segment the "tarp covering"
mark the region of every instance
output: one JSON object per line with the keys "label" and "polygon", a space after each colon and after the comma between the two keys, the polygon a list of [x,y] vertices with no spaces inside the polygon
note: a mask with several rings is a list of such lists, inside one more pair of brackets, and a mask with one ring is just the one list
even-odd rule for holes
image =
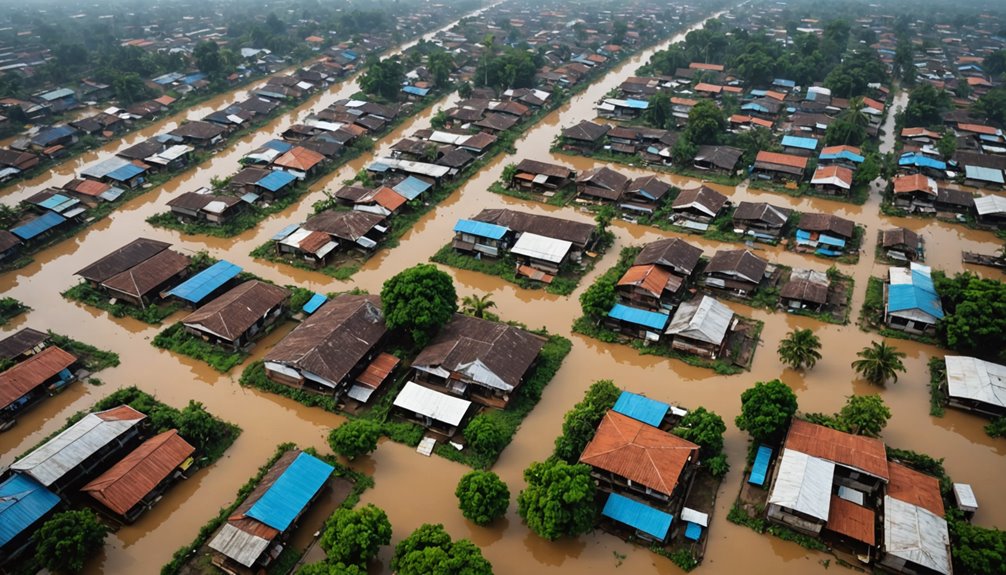
{"label": "tarp covering", "polygon": [[613,492],[609,497],[602,511],[602,515],[629,526],[649,535],[660,541],[666,539],[667,534],[674,516]]}
{"label": "tarp covering", "polygon": [[64,217],[54,212],[46,212],[46,213],[32,220],[11,229],[10,232],[17,236],[23,240],[30,240],[63,223],[67,220]]}
{"label": "tarp covering", "polygon": [[464,219],[460,219],[456,224],[453,231],[496,240],[502,239],[509,230],[508,228],[484,222]]}
{"label": "tarp covering", "polygon": [[333,471],[334,467],[317,458],[302,452],[297,457],[276,481],[245,514],[281,532],[285,531],[325,483]]}
{"label": "tarp covering", "polygon": [[302,308],[303,313],[312,314],[328,300],[328,298],[321,294],[314,293],[310,299],[306,302]]}

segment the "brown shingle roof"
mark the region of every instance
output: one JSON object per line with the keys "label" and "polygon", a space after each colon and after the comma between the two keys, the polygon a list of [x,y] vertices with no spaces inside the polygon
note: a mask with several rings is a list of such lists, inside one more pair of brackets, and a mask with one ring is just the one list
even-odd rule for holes
{"label": "brown shingle roof", "polygon": [[938,479],[934,477],[914,470],[898,463],[889,461],[890,479],[887,488],[887,496],[927,509],[940,517],[944,516],[945,512]]}
{"label": "brown shingle roof", "polygon": [[203,121],[191,121],[183,124],[172,131],[168,134],[180,137],[201,140],[209,140],[224,133],[226,129],[219,125]]}
{"label": "brown shingle roof", "polygon": [[560,178],[569,178],[573,176],[574,172],[570,167],[527,159],[523,159],[517,166],[517,171],[535,174],[540,174]]}
{"label": "brown shingle roof", "polygon": [[562,137],[575,140],[590,142],[595,142],[601,139],[609,131],[609,126],[596,124],[587,120],[582,120],[581,122],[573,126],[562,131]]}
{"label": "brown shingle roof", "polygon": [[819,304],[823,304],[827,302],[828,286],[803,279],[793,279],[786,283],[780,291],[780,297],[784,299],[795,299],[803,301],[807,301]]}
{"label": "brown shingle roof", "polygon": [[785,442],[784,447],[862,471],[886,481],[890,476],[885,446],[881,440],[846,433],[798,419],[793,419]]}
{"label": "brown shingle roof", "polygon": [[702,186],[692,190],[683,190],[675,199],[672,205],[672,209],[683,209],[690,204],[695,203],[703,206],[714,214],[719,212],[723,208],[728,198],[723,194],[707,186]]}
{"label": "brown shingle roof", "polygon": [[547,237],[569,241],[581,248],[590,242],[595,230],[593,225],[554,217],[527,213],[506,209],[485,209],[473,217],[474,220],[499,225],[521,233],[528,232]]}
{"label": "brown shingle roof", "polygon": [[152,257],[127,270],[120,273],[101,283],[105,288],[138,297],[143,297],[169,279],[185,270],[189,264],[189,257],[170,250],[163,250]]}
{"label": "brown shingle roof", "polygon": [[257,280],[250,280],[241,284],[201,307],[181,321],[187,326],[192,326],[214,333],[229,341],[236,340],[272,309],[283,302],[290,295],[286,289]]}
{"label": "brown shingle roof", "polygon": [[918,234],[911,230],[904,228],[895,228],[881,231],[882,245],[885,248],[889,248],[904,245],[909,247],[914,251],[918,244]]}
{"label": "brown shingle roof", "polygon": [[31,328],[22,328],[21,330],[1,340],[0,341],[0,360],[7,360],[12,359],[25,353],[48,340],[49,336],[45,333]]}
{"label": "brown shingle roof", "polygon": [[222,202],[228,207],[232,207],[241,201],[238,197],[192,192],[186,192],[168,201],[167,206],[172,207],[196,211],[201,209],[210,203],[216,201]]}
{"label": "brown shingle roof", "polygon": [[580,458],[580,462],[625,478],[663,494],[672,494],[686,465],[690,459],[698,457],[699,448],[696,444],[611,410],[606,413],[590,443],[586,447]]}
{"label": "brown shingle roof", "polygon": [[150,258],[168,248],[172,244],[145,238],[138,238],[75,273],[87,280],[100,283]]}
{"label": "brown shingle roof", "polygon": [[105,506],[120,515],[125,515],[195,452],[195,448],[178,435],[178,431],[173,429],[157,435],[147,440],[104,473],[86,485],[82,489]]}
{"label": "brown shingle roof", "polygon": [[78,358],[56,346],[50,346],[0,374],[0,409],[5,408],[15,401],[73,364]]}
{"label": "brown shingle roof", "polygon": [[384,221],[384,216],[354,210],[352,211],[326,211],[310,217],[302,226],[306,230],[324,232],[341,239],[353,242],[362,237]]}
{"label": "brown shingle roof", "polygon": [[381,311],[379,297],[372,295],[340,295],[324,304],[280,341],[265,357],[266,361],[279,363],[318,375],[334,383],[341,382],[382,338],[387,330]]}
{"label": "brown shingle roof", "polygon": [[814,213],[803,213],[800,218],[797,227],[804,230],[814,232],[825,232],[843,237],[848,239],[852,238],[854,234],[855,224],[853,221],[836,216],[832,214]]}
{"label": "brown shingle roof", "polygon": [[767,265],[767,261],[757,256],[748,250],[720,250],[712,257],[704,272],[708,274],[733,272],[758,283],[763,278]]}
{"label": "brown shingle roof", "polygon": [[872,547],[875,543],[875,534],[876,530],[875,515],[872,510],[841,498],[836,495],[832,495],[826,528],[833,532],[850,537],[855,540],[866,543]]}
{"label": "brown shingle roof", "polygon": [[700,260],[703,250],[677,238],[667,238],[646,244],[633,261],[633,266],[655,264],[671,268],[676,272],[686,275],[690,275]]}

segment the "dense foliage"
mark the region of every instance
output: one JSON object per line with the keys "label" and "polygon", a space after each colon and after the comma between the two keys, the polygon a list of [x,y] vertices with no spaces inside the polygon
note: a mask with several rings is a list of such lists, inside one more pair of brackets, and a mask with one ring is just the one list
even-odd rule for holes
{"label": "dense foliage", "polygon": [[483,557],[480,549],[470,541],[466,539],[454,541],[444,529],[443,524],[424,524],[397,545],[391,563],[391,569],[399,575],[491,575],[493,571],[490,563]]}
{"label": "dense foliage", "polygon": [[942,344],[957,352],[999,362],[1006,362],[1006,283],[990,279],[984,279],[969,272],[958,274],[951,278],[938,272],[934,274],[936,288],[942,299],[945,317],[938,325],[938,334]]}
{"label": "dense foliage", "polygon": [[855,395],[847,397],[846,403],[837,414],[831,415],[820,413],[811,413],[806,415],[806,420],[848,433],[873,437],[879,437],[891,416],[890,410],[879,395],[873,394],[871,395]]}
{"label": "dense foliage", "polygon": [[93,555],[102,547],[109,528],[101,523],[97,515],[90,509],[64,511],[55,515],[43,524],[35,535],[36,546],[35,557],[40,564],[51,571],[61,573],[76,573],[82,570],[88,558]]}
{"label": "dense foliage", "polygon": [[595,495],[596,487],[590,475],[590,467],[582,464],[571,465],[561,460],[550,459],[544,462],[534,462],[523,472],[527,487],[518,495],[518,512],[528,527],[542,538],[552,541],[564,536],[575,536],[592,530],[596,514]]}
{"label": "dense foliage", "polygon": [[464,435],[470,447],[476,451],[483,453],[498,453],[509,443],[510,437],[506,424],[497,414],[498,410],[487,410],[475,416],[465,428]]}
{"label": "dense foliage", "polygon": [[797,398],[792,389],[778,379],[767,382],[757,382],[755,386],[744,391],[741,396],[741,414],[735,418],[735,423],[740,429],[748,432],[756,442],[770,442],[780,439],[788,428],[791,419],[797,410]]}
{"label": "dense foliage", "polygon": [[896,384],[898,377],[898,372],[905,372],[906,369],[902,361],[906,354],[889,345],[884,341],[879,342],[873,341],[870,346],[864,348],[856,354],[861,358],[853,361],[851,365],[859,375],[871,383],[881,385],[892,379]]}
{"label": "dense foliage", "polygon": [[729,471],[729,465],[722,451],[724,443],[723,436],[726,430],[726,426],[722,418],[717,414],[702,407],[698,407],[685,415],[674,430],[675,434],[700,446],[700,459],[714,477],[721,478]]}
{"label": "dense foliage", "polygon": [[476,470],[464,475],[458,483],[455,494],[459,502],[459,507],[464,517],[479,525],[487,525],[505,514],[510,502],[510,492],[506,484],[493,472]]}
{"label": "dense foliage", "polygon": [[593,383],[588,389],[583,399],[564,415],[562,434],[555,439],[555,456],[568,463],[576,463],[584,449],[593,437],[597,427],[606,413],[612,408],[622,392],[611,380],[600,380]]}
{"label": "dense foliage", "polygon": [[797,329],[789,332],[781,341],[778,348],[778,355],[782,362],[796,369],[813,368],[817,360],[821,359],[821,342],[811,329]]}
{"label": "dense foliage", "polygon": [[381,427],[378,422],[368,419],[353,419],[345,422],[330,432],[328,439],[329,444],[333,451],[350,459],[373,452],[376,448],[381,434]]}
{"label": "dense foliage", "polygon": [[417,346],[425,346],[439,328],[449,321],[458,308],[456,293],[451,276],[431,264],[420,264],[396,274],[384,283],[381,293],[381,299],[386,323],[389,329],[401,328],[408,332]]}
{"label": "dense foliage", "polygon": [[339,508],[327,521],[320,542],[329,562],[335,564],[355,565],[363,567],[375,556],[381,546],[389,544],[391,540],[392,528],[385,511],[371,504],[354,509]]}

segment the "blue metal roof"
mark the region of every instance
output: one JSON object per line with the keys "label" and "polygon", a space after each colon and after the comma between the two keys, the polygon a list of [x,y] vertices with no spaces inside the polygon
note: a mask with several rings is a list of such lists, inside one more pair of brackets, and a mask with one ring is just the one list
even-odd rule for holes
{"label": "blue metal roof", "polygon": [[[843,239],[821,233],[817,237],[817,243],[836,247],[844,247],[847,242]],[[812,242],[812,233],[802,229],[797,229],[796,236],[798,242]]]}
{"label": "blue metal roof", "polygon": [[965,168],[965,174],[967,179],[971,179],[1002,184],[1004,183],[1003,171],[1001,170],[978,166],[966,165]]}
{"label": "blue metal roof", "polygon": [[350,60],[354,60],[358,58],[358,54],[355,51],[351,50],[345,50],[342,52],[342,56]]}
{"label": "blue metal roof", "polygon": [[312,314],[325,303],[329,299],[325,296],[320,294],[314,293],[307,303],[306,302],[302,308],[303,313]]}
{"label": "blue metal roof", "polygon": [[640,309],[620,304],[616,304],[608,313],[609,317],[622,321],[639,325],[656,330],[663,330],[666,326],[669,320],[669,314]]}
{"label": "blue metal roof", "polygon": [[937,319],[942,319],[944,315],[941,302],[931,277],[914,270],[911,272],[912,278],[912,284],[893,284],[889,286],[887,312],[895,312],[911,310],[919,310]]}
{"label": "blue metal roof", "polygon": [[496,240],[502,239],[509,230],[508,228],[493,224],[478,221],[463,219],[459,219],[452,231],[464,233]]}
{"label": "blue metal roof", "polygon": [[130,163],[114,170],[105,175],[107,178],[121,182],[127,181],[139,175],[143,174],[146,170],[134,164]]}
{"label": "blue metal roof", "polygon": [[74,134],[78,131],[69,125],[61,125],[43,129],[30,139],[33,143],[46,146],[55,141]]}
{"label": "blue metal roof", "polygon": [[658,427],[662,421],[670,407],[668,404],[655,400],[627,391],[623,391],[614,405],[613,410],[617,412],[652,426]]}
{"label": "blue metal roof", "polygon": [[302,451],[273,484],[252,506],[245,514],[281,532],[286,531],[328,479],[335,467]]}
{"label": "blue metal roof", "polygon": [[168,291],[166,295],[172,295],[192,303],[198,303],[214,291],[236,276],[242,271],[241,267],[226,261],[218,261],[208,268],[191,277],[181,284]]}
{"label": "blue metal roof", "polygon": [[414,199],[432,187],[431,184],[413,176],[409,176],[398,184],[393,187],[393,190],[410,200]]}
{"label": "blue metal roof", "polygon": [[685,537],[690,540],[694,541],[698,541],[701,537],[702,531],[702,526],[695,523],[690,522],[686,522]]}
{"label": "blue metal roof", "polygon": [[834,160],[844,160],[856,163],[861,163],[866,159],[862,156],[854,153],[847,150],[843,150],[837,153],[820,153],[819,159],[823,161]]}
{"label": "blue metal roof", "polygon": [[265,143],[264,146],[265,147],[284,153],[288,151],[293,148],[293,145],[287,142],[281,140],[273,139]]}
{"label": "blue metal roof", "polygon": [[753,103],[747,103],[741,106],[741,111],[751,111],[751,110],[767,114],[769,111],[764,105]]}
{"label": "blue metal roof", "polygon": [[287,172],[279,170],[274,170],[255,183],[260,186],[272,192],[277,192],[287,185],[294,181],[296,177]]}
{"label": "blue metal roof", "polygon": [[408,94],[412,95],[421,96],[425,96],[429,93],[429,89],[423,88],[417,88],[419,87],[409,85],[402,88],[402,91]]}
{"label": "blue metal roof", "polygon": [[790,147],[808,150],[815,150],[818,145],[818,140],[811,138],[807,138],[787,135],[782,138],[782,147]]}
{"label": "blue metal roof", "polygon": [[946,170],[947,167],[945,162],[937,160],[921,154],[917,154],[912,152],[902,154],[902,155],[899,159],[899,166],[914,166],[924,168],[930,168],[938,170]]}
{"label": "blue metal roof", "polygon": [[281,241],[289,236],[294,232],[300,228],[300,224],[290,224],[281,230],[271,238],[274,241]]}
{"label": "blue metal roof", "polygon": [[755,97],[762,97],[766,95],[767,94],[767,90],[761,89],[752,89],[749,93],[750,96]]}
{"label": "blue metal roof", "polygon": [[630,108],[637,109],[648,109],[648,100],[642,100],[629,98],[625,100],[625,106]]}
{"label": "blue metal roof", "polygon": [[182,78],[183,83],[188,84],[192,84],[204,79],[207,77],[207,74],[202,72],[198,72],[186,76]]}
{"label": "blue metal roof", "polygon": [[762,444],[758,449],[757,453],[748,482],[752,484],[760,486],[764,485],[766,478],[768,466],[772,455],[772,449]]}
{"label": "blue metal roof", "polygon": [[31,526],[56,506],[61,499],[28,475],[20,474],[15,474],[0,484],[0,547],[5,545]]}
{"label": "blue metal roof", "polygon": [[634,528],[655,538],[662,541],[666,538],[673,519],[671,515],[613,492],[609,497],[602,511],[602,515]]}
{"label": "blue metal roof", "polygon": [[10,230],[13,234],[24,240],[29,240],[67,221],[64,217],[54,212],[47,212],[42,215],[22,225],[15,227]]}
{"label": "blue metal roof", "polygon": [[55,194],[40,203],[37,206],[55,211],[62,211],[57,208],[68,202],[72,202],[72,198],[70,198],[61,194]]}
{"label": "blue metal roof", "polygon": [[795,81],[784,79],[773,79],[773,85],[786,87],[791,88],[795,87],[796,84]]}

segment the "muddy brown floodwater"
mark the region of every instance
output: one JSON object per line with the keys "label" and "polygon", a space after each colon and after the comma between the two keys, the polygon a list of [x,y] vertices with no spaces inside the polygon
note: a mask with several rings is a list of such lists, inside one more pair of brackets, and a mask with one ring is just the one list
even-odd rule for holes
{"label": "muddy brown floodwater", "polygon": [[[374,157],[362,157],[315,185],[301,203],[267,220],[256,229],[231,240],[186,236],[148,226],[144,218],[161,211],[169,197],[234,172],[239,157],[317,108],[356,91],[355,81],[336,87],[233,144],[206,164],[139,198],[81,234],[37,255],[33,265],[0,277],[0,292],[26,302],[35,310],[9,327],[45,327],[120,353],[123,365],[101,373],[102,387],[78,384],[29,413],[16,427],[0,436],[0,467],[62,425],[66,417],[119,387],[135,384],[171,405],[182,406],[191,398],[203,402],[210,411],[240,425],[245,431],[220,461],[173,488],[151,512],[109,537],[101,558],[89,564],[89,573],[154,573],[224,505],[282,441],[328,450],[323,437],[342,417],[237,385],[240,368],[223,377],[203,364],[149,346],[158,329],[66,301],[58,294],[74,284],[73,272],[139,235],[170,241],[182,250],[208,250],[272,281],[331,291],[357,286],[376,293],[388,276],[427,259],[451,238],[453,222],[487,207],[511,207],[591,222],[591,216],[572,207],[554,208],[488,193],[487,188],[507,163],[527,157],[591,168],[595,161],[549,154],[548,148],[561,127],[594,117],[594,103],[646,61],[657,47],[631,58],[541,122],[518,142],[516,154],[497,159],[421,220],[394,249],[381,251],[349,282],[339,282],[319,274],[250,259],[247,254],[284,225],[304,220],[312,204]],[[1006,526],[1006,498],[1001,498],[999,478],[1006,474],[1003,443],[984,436],[981,419],[949,410],[943,419],[928,416],[927,358],[942,353],[934,347],[897,340],[892,343],[907,353],[907,371],[896,384],[879,389],[857,380],[849,364],[857,351],[877,336],[811,319],[732,306],[766,324],[751,372],[729,377],[571,334],[570,325],[579,314],[578,295],[614,262],[621,247],[675,235],[624,222],[615,223],[616,243],[569,298],[520,289],[495,277],[445,268],[454,278],[460,295],[491,292],[502,316],[572,338],[573,350],[495,467],[515,497],[523,486],[522,469],[549,454],[565,413],[596,379],[609,378],[624,388],[686,407],[706,406],[727,420],[726,449],[733,468],[719,492],[703,572],[796,574],[824,572],[827,556],[729,523],[725,518],[741,483],[747,437],[733,426],[741,392],[756,381],[781,378],[796,390],[802,411],[835,412],[850,394],[880,392],[894,413],[883,437],[889,444],[945,458],[947,470],[958,481],[971,482],[982,505],[974,520],[982,526]],[[443,523],[455,538],[468,537],[480,545],[498,573],[679,573],[670,561],[600,532],[550,544],[527,531],[512,505],[506,518],[489,529],[475,526],[461,517],[452,491],[467,468],[438,458],[424,458],[405,446],[385,441],[374,454],[352,463],[377,481],[362,499],[385,508],[393,524],[395,543],[424,522]],[[960,249],[990,252],[997,246],[994,235],[930,220],[881,218],[877,193],[863,206],[762,192],[741,187],[715,186],[737,200],[758,199],[805,210],[833,212],[866,225],[865,252],[859,264],[840,268],[856,277],[853,316],[862,304],[867,277],[884,274],[887,267],[874,263],[873,247],[878,229],[901,224],[921,232],[929,244],[929,263],[949,273],[961,271]],[[823,341],[823,359],[807,375],[782,367],[773,351],[787,330],[812,327]],[[827,261],[766,246],[762,255],[788,265],[827,270]],[[428,124],[436,108],[457,97],[452,94],[379,142],[378,149]],[[304,543],[324,519],[324,510],[312,513],[297,540]],[[240,98],[241,93],[222,96],[186,116],[197,117],[215,106]],[[255,346],[258,358],[290,329],[288,325]],[[392,549],[386,548],[371,572],[386,572]],[[661,175],[682,188],[700,185],[695,179]],[[709,254],[724,245],[688,237]],[[128,138],[131,142],[165,128],[162,122]],[[24,183],[15,196],[48,184],[38,180]],[[98,160],[118,148],[111,146],[77,162]],[[58,182],[73,170],[66,165],[50,175]],[[616,168],[635,175],[652,173],[647,168]],[[1002,278],[999,273],[976,267],[977,273]]]}

